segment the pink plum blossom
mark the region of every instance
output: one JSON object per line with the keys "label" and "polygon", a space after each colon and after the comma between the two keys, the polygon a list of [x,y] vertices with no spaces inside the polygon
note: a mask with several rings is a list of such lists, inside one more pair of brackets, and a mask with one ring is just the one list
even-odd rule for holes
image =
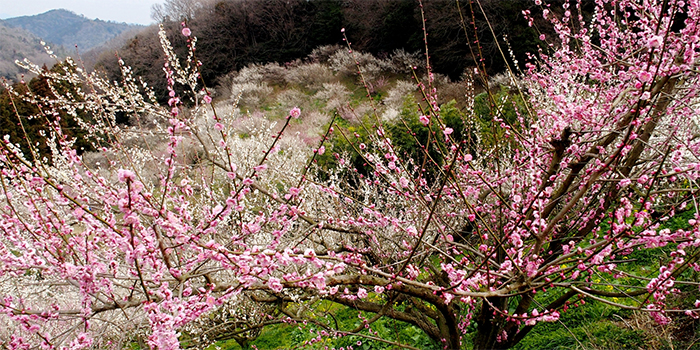
{"label": "pink plum blossom", "polygon": [[267,284],[270,289],[275,292],[278,293],[282,291],[284,286],[282,284],[280,279],[274,277],[270,277],[268,280]]}
{"label": "pink plum blossom", "polygon": [[419,121],[425,126],[427,126],[429,123],[430,119],[429,117],[425,115],[421,115],[420,117],[419,115]]}
{"label": "pink plum blossom", "polygon": [[301,114],[301,110],[297,107],[295,107],[291,109],[289,113],[289,116],[295,119],[297,119],[299,118]]}

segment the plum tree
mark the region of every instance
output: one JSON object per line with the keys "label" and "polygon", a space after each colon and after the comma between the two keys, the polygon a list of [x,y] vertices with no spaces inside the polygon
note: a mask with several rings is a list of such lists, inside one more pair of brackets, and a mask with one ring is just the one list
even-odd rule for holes
{"label": "plum tree", "polygon": [[[82,125],[101,150],[97,159],[77,155],[57,121],[51,125],[52,162],[24,153],[7,138],[0,145],[1,198],[0,303],[3,347],[14,349],[45,348],[120,348],[141,338],[151,349],[174,349],[233,338],[244,344],[268,324],[312,322],[316,333],[311,342],[351,334],[408,348],[412,345],[376,337],[370,328],[379,318],[389,318],[415,325],[446,349],[459,349],[469,341],[474,349],[509,348],[521,341],[539,322],[556,322],[572,303],[586,298],[618,307],[649,312],[661,324],[680,312],[696,318],[700,301],[672,307],[666,300],[688,283],[688,271],[700,271],[700,225],[696,215],[680,228],[665,227],[664,222],[680,212],[696,213],[696,181],[700,174],[697,114],[700,2],[669,0],[598,0],[592,19],[583,18],[577,4],[555,11],[535,0],[556,30],[557,38],[540,37],[543,46],[522,77],[523,106],[507,119],[496,108],[487,128],[476,129],[477,137],[456,139],[442,117],[429,74],[421,86],[426,102],[419,105],[419,122],[405,128],[427,128],[428,138],[415,139],[416,152],[405,152],[393,143],[381,118],[371,115],[363,125],[367,132],[362,139],[331,121],[321,144],[311,151],[283,131],[304,112],[293,108],[280,125],[254,125],[244,138],[233,129],[248,119],[218,110],[199,80],[194,37],[184,30],[191,53],[179,62],[162,30],[160,38],[167,57],[168,105],[158,105],[148,89],[123,66],[123,82],[116,84],[76,68],[44,73],[48,82],[78,85],[79,98],[59,95],[35,101],[40,113],[90,114],[93,122]],[[333,154],[339,166],[318,178],[314,169],[314,158],[327,151],[324,143],[330,134],[345,138],[364,163],[364,173],[355,172],[347,154]],[[640,276],[631,266],[630,253],[665,246],[669,253],[650,276]],[[332,315],[338,303],[360,311],[358,328],[339,329]],[[116,114],[127,112],[133,120],[130,127],[115,123]],[[191,99],[195,108],[185,110],[182,100]],[[7,90],[11,98],[33,98]],[[474,152],[473,143],[485,145]]]}

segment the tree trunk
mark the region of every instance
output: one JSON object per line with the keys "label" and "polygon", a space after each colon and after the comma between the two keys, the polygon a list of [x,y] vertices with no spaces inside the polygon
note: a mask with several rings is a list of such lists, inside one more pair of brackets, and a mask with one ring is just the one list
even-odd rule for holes
{"label": "tree trunk", "polygon": [[491,306],[491,304],[495,305],[500,308],[505,303],[506,299],[502,298],[488,298],[482,302],[481,309],[476,320],[477,322],[477,331],[473,341],[473,350],[485,350],[502,349],[497,342],[501,329],[499,317],[494,315],[494,310]]}
{"label": "tree trunk", "polygon": [[461,349],[461,333],[458,328],[458,320],[454,309],[455,308],[449,305],[436,305],[440,313],[440,317],[437,321],[437,325],[440,332],[442,344],[446,349],[454,349],[456,350]]}

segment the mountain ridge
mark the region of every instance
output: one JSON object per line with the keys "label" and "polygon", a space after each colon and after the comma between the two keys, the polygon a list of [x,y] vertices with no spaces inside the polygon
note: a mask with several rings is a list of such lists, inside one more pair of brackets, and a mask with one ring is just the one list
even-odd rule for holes
{"label": "mountain ridge", "polygon": [[55,9],[36,15],[15,17],[2,20],[5,26],[24,29],[45,41],[68,48],[76,46],[82,50],[87,50],[100,45],[126,31],[144,27],[136,24],[120,23],[88,18],[65,9]]}
{"label": "mountain ridge", "polygon": [[[27,59],[35,64],[51,66],[57,62],[47,54],[41,40],[31,33],[21,28],[13,28],[5,25],[4,21],[0,19],[0,78],[4,78],[12,81],[20,79],[23,70],[15,64],[16,59],[20,61]],[[55,54],[61,59],[66,55],[64,48],[60,46],[54,47],[51,45]]]}
{"label": "mountain ridge", "polygon": [[28,59],[33,63],[50,67],[59,61],[48,56],[43,46],[48,45],[60,61],[67,56],[77,56],[76,46],[86,65],[91,67],[101,52],[119,47],[131,36],[144,29],[145,26],[114,22],[97,19],[90,19],[65,9],[55,9],[36,15],[0,19],[0,77],[13,81],[19,81],[23,70],[15,64],[16,60]]}

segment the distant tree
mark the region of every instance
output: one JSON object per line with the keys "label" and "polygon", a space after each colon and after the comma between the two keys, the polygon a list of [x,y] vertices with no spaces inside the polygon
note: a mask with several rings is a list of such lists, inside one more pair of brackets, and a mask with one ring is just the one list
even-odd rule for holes
{"label": "distant tree", "polygon": [[151,18],[157,22],[191,20],[195,15],[198,10],[215,2],[214,0],[165,0],[164,4],[157,3],[151,6]]}
{"label": "distant tree", "polygon": [[[51,87],[46,77],[38,76],[25,83],[6,84],[0,91],[0,135],[9,135],[7,140],[19,146],[23,153],[29,156],[42,158],[51,156],[51,147],[58,148],[57,144],[52,145],[49,143],[57,141],[47,139],[56,128],[61,129],[64,134],[75,141],[71,147],[80,154],[94,149],[94,145],[85,137],[87,133],[77,119],[90,120],[82,111],[73,109],[69,112],[60,110],[46,114],[41,107],[47,101],[56,100],[56,94],[64,95],[68,98],[75,99],[75,86],[67,82]],[[59,64],[50,69],[54,72],[60,72],[63,66]],[[49,72],[48,68],[44,67],[44,72]]]}

